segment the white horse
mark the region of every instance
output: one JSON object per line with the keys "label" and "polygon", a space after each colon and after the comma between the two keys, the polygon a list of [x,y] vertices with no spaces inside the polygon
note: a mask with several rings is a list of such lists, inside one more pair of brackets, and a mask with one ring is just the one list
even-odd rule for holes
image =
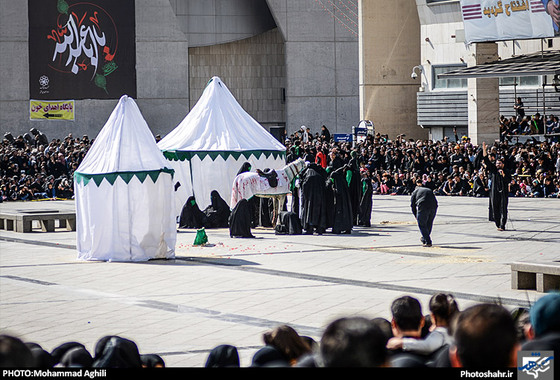
{"label": "white horse", "polygon": [[278,216],[280,211],[280,207],[284,204],[287,195],[290,191],[289,187],[293,179],[305,168],[306,164],[302,158],[290,163],[281,169],[275,170],[277,174],[278,183],[276,187],[271,187],[268,181],[268,179],[254,172],[247,172],[239,174],[234,180],[233,183],[230,206],[232,210],[241,199],[248,199],[254,196],[273,199],[273,218],[272,223],[274,227],[278,221]]}

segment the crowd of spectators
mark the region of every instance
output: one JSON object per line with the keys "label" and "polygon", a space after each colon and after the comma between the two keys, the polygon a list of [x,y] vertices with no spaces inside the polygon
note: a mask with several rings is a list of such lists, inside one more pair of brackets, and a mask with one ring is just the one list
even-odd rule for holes
{"label": "crowd of spectators", "polygon": [[[553,351],[552,357],[537,357],[540,372],[553,371],[552,360],[560,351],[560,293],[552,292],[541,297],[529,308],[507,308],[497,303],[477,303],[462,310],[452,294],[438,293],[432,296],[425,314],[419,300],[407,294],[392,301],[389,318],[356,316],[339,317],[325,327],[319,340],[300,334],[287,323],[277,326],[261,335],[262,345],[253,353],[249,367],[349,368],[354,367],[415,368],[460,368],[479,370],[523,369],[518,366],[518,351],[526,351],[531,353]],[[0,367],[5,368],[165,368],[167,363],[156,353],[142,354],[135,341],[119,336],[104,336],[96,342],[91,354],[81,342],[74,341],[64,342],[49,352],[36,342],[25,342],[13,335],[0,335]],[[241,367],[239,348],[230,344],[221,344],[211,349],[203,366],[207,368]]]}
{"label": "crowd of spectators", "polygon": [[25,201],[49,199],[72,199],[74,195],[73,182],[73,174],[85,156],[93,141],[85,135],[81,138],[75,138],[70,134],[62,139],[53,139],[49,141],[43,133],[34,128],[28,133],[14,137],[9,132],[5,134],[0,147],[0,202],[11,201]]}
{"label": "crowd of spectators", "polygon": [[[371,178],[373,186],[373,194],[403,195],[412,193],[416,185],[416,179],[421,178],[424,185],[430,188],[439,196],[464,196],[487,197],[489,193],[488,177],[483,163],[481,147],[474,145],[468,136],[459,137],[455,132],[454,139],[446,137],[439,141],[406,139],[405,135],[400,135],[392,140],[386,135],[368,135],[360,142],[334,142],[327,128],[323,125],[321,133],[311,133],[307,127],[286,137],[287,154],[288,162],[301,157],[308,161],[318,163],[325,168],[335,169],[348,163],[354,158],[358,161],[361,175]],[[490,157],[504,159],[513,179],[509,186],[509,197],[547,197],[558,198],[560,194],[560,141],[539,141],[533,138],[523,143],[514,143],[507,140],[490,145]]]}
{"label": "crowd of spectators", "polygon": [[[313,134],[309,129],[304,127],[286,138],[287,157],[288,163],[300,157],[310,162],[314,162],[334,170],[346,164],[353,158],[357,160],[362,177],[371,178],[374,194],[407,195],[413,192],[417,178],[422,178],[424,185],[432,189],[438,196],[464,196],[487,197],[489,192],[488,178],[482,162],[480,148],[472,144],[470,138],[456,135],[454,139],[445,138],[439,141],[406,139],[404,134],[392,140],[386,135],[368,135],[360,142],[335,142],[327,128],[323,126],[320,132]],[[81,138],[75,138],[70,134],[62,139],[49,139],[35,128],[28,133],[14,137],[9,133],[5,133],[0,149],[0,201],[56,199],[72,199],[74,195],[73,184],[73,174],[86,154],[93,141],[86,134]],[[510,197],[560,197],[560,140],[545,141],[529,140],[524,143],[515,143],[506,139],[491,146],[491,155],[504,158],[513,177],[508,189]]]}
{"label": "crowd of spectators", "polygon": [[509,117],[509,118],[503,115],[500,116],[500,139],[512,141],[512,137],[523,135],[534,135],[541,134],[556,135],[560,134],[560,125],[558,117],[553,114],[549,114],[548,117],[541,117],[541,115],[538,111],[531,115],[527,115],[525,109],[522,99],[523,98],[517,97],[514,105],[515,115]]}

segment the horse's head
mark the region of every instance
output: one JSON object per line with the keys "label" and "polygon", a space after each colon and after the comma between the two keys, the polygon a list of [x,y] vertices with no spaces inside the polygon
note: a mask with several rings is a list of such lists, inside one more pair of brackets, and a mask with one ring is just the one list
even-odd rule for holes
{"label": "horse's head", "polygon": [[295,161],[294,170],[295,168],[296,175],[300,175],[298,174],[306,167],[306,163],[304,159],[303,158],[299,158],[299,159]]}
{"label": "horse's head", "polygon": [[299,158],[285,166],[284,170],[289,180],[290,181],[297,176],[302,172],[306,165],[305,161],[301,158]]}

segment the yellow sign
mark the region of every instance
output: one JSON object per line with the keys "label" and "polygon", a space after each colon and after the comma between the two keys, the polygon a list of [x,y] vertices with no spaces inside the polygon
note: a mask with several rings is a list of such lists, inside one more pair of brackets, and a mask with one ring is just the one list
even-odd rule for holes
{"label": "yellow sign", "polygon": [[59,120],[74,121],[74,100],[50,101],[34,100],[30,100],[30,119],[33,120],[43,119],[50,120]]}

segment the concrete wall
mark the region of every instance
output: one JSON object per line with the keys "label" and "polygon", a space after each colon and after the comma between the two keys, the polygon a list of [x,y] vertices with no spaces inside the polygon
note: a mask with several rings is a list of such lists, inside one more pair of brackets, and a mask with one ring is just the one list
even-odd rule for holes
{"label": "concrete wall", "polygon": [[275,23],[265,0],[169,0],[175,12],[179,24],[184,33],[189,36],[189,46],[194,47],[221,44],[248,38],[272,29],[276,27]]}
{"label": "concrete wall", "polygon": [[338,10],[330,1],[300,0],[266,0],[284,38],[286,46],[286,118],[288,134],[298,129],[303,125],[309,127],[313,133],[318,132],[323,124],[327,126],[331,132],[349,133],[352,127],[359,123],[358,64],[357,9],[347,2],[348,7]]}
{"label": "concrete wall", "polygon": [[[148,124],[154,133],[165,133],[175,127],[182,118],[188,106],[188,41],[178,26],[177,21],[169,0],[136,0],[136,20],[137,102]],[[44,120],[29,121],[29,88],[28,19],[27,0],[18,0],[18,7],[14,7],[14,0],[0,0],[0,59],[2,91],[0,91],[0,130],[2,134],[9,132],[16,136],[28,132],[30,128],[34,127],[42,131],[50,138],[62,138],[71,132],[76,137],[85,134],[95,137],[104,124],[119,100],[75,100],[75,122]]]}
{"label": "concrete wall", "polygon": [[360,93],[360,118],[370,120],[375,124],[375,131],[393,138],[404,133],[407,138],[426,138],[428,133],[417,125],[416,116],[416,93],[419,87],[419,82],[411,78],[412,67],[420,64],[420,47],[419,43],[420,25],[415,0],[394,0],[389,2],[381,0],[360,0]]}
{"label": "concrete wall", "polygon": [[[345,2],[345,14],[337,13],[338,2],[310,0],[136,0],[137,102],[153,133],[165,135],[180,122],[200,95],[202,83],[207,81],[215,67],[242,104],[260,122],[266,125],[285,123],[289,133],[306,124],[315,133],[324,123],[333,132],[349,132],[359,121],[357,7],[353,2]],[[30,122],[29,117],[28,37],[27,0],[19,0],[16,8],[13,0],[0,0],[0,61],[1,65],[0,122],[2,133],[23,134],[35,126],[50,137],[60,138],[68,134],[96,136],[116,104],[117,100],[76,100],[76,121],[66,122],[47,120]],[[234,55],[219,63],[207,61],[210,56],[225,58],[223,52],[237,50]],[[189,65],[189,48],[202,50],[191,50],[194,62]]]}
{"label": "concrete wall", "polygon": [[194,106],[200,97],[209,79],[214,76],[220,77],[243,108],[263,126],[285,126],[285,102],[283,98],[285,87],[285,64],[284,43],[281,33],[277,28],[250,38],[225,44],[190,48],[189,52],[190,78],[190,108]]}

